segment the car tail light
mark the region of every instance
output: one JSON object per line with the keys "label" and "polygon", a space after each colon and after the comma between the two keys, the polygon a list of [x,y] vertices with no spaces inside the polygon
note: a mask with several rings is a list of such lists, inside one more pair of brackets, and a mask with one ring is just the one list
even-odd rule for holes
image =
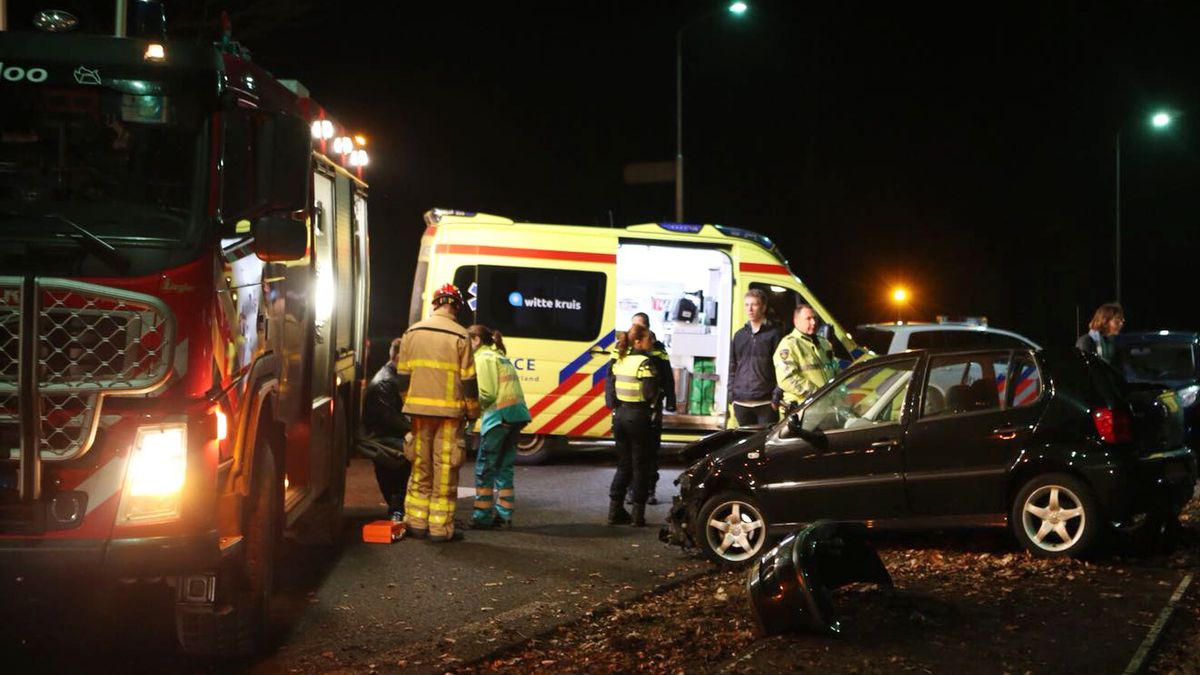
{"label": "car tail light", "polygon": [[1110,444],[1128,443],[1133,441],[1131,416],[1126,411],[1107,408],[1099,408],[1093,412],[1092,417],[1097,432],[1103,441]]}

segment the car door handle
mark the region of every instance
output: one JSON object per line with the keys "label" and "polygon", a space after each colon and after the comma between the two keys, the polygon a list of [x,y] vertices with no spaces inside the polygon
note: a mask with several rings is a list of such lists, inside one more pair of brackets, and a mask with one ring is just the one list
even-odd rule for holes
{"label": "car door handle", "polygon": [[593,355],[608,354],[612,353],[609,350],[597,347],[592,347],[594,348],[589,349],[588,353]]}
{"label": "car door handle", "polygon": [[1004,426],[995,429],[991,432],[993,436],[1001,440],[1012,440],[1016,438],[1020,430],[1020,427],[1010,426]]}
{"label": "car door handle", "polygon": [[882,440],[871,443],[871,448],[880,450],[885,449],[893,448],[898,445],[898,442],[894,440]]}

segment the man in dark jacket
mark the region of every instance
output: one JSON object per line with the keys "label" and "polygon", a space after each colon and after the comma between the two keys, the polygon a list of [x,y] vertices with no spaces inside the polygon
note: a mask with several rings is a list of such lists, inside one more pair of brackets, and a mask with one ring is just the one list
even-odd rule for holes
{"label": "man in dark jacket", "polygon": [[403,405],[396,364],[400,351],[400,338],[391,342],[388,362],[376,373],[367,386],[364,397],[363,421],[365,429],[371,437],[370,454],[374,462],[377,482],[393,518],[403,519],[403,507],[412,465],[404,458],[402,450],[411,427],[410,419],[401,412]]}
{"label": "man in dark jacket", "polygon": [[775,351],[782,337],[780,329],[766,319],[767,299],[765,292],[758,289],[750,289],[743,299],[748,322],[734,334],[731,350],[729,397],[733,404],[734,414],[739,426],[770,424],[778,421],[777,405],[772,402],[777,382],[773,359]]}

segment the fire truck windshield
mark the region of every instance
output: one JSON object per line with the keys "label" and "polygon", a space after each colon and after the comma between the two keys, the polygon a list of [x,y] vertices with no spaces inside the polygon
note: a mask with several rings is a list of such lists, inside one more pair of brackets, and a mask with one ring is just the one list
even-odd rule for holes
{"label": "fire truck windshield", "polygon": [[196,101],[186,96],[159,94],[153,82],[123,81],[121,91],[105,86],[58,86],[6,83],[4,101],[0,106],[0,239],[30,241],[62,234],[62,227],[46,227],[47,219],[65,219],[116,248],[189,248],[198,238],[203,220],[204,152],[204,116]]}

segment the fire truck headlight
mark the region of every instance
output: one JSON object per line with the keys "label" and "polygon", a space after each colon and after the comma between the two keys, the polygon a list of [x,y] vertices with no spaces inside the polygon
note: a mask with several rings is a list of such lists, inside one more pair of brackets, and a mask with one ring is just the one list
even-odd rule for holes
{"label": "fire truck headlight", "polygon": [[182,423],[139,426],[131,452],[120,513],[119,522],[133,521],[164,520],[178,517],[181,498],[186,475],[187,461],[187,425]]}

